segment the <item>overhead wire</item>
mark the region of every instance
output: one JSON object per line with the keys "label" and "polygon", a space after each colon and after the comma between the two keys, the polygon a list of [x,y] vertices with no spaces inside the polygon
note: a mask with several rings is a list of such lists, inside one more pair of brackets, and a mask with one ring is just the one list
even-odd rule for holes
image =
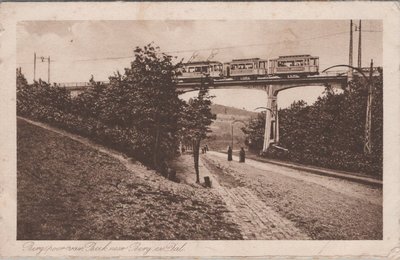
{"label": "overhead wire", "polygon": [[[274,42],[266,43],[262,43],[242,45],[235,45],[231,46],[217,47],[198,49],[192,49],[172,51],[162,52],[165,54],[174,54],[185,53],[205,51],[216,50],[221,50],[241,48],[251,47],[264,46],[275,45],[284,43],[288,42],[298,42],[307,41],[325,38],[348,33],[348,31],[344,31],[340,32],[328,34],[307,38],[302,39],[288,40]],[[112,60],[116,60],[129,59],[133,58],[133,54],[129,56],[119,56],[111,57],[91,58],[85,59],[71,60],[68,62],[88,62],[93,61]],[[19,65],[24,64],[33,64],[33,62],[18,62]],[[381,31],[365,30],[365,32],[383,32]],[[53,64],[61,61],[53,60],[52,59]],[[361,31],[364,32],[364,30]]]}

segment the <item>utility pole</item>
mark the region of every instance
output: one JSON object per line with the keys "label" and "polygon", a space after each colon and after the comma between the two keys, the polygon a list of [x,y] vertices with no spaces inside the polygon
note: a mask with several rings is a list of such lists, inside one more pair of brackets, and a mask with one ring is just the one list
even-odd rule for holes
{"label": "utility pole", "polygon": [[231,124],[231,146],[233,152],[234,137],[233,136],[233,121]]}
{"label": "utility pole", "polygon": [[372,150],[371,130],[372,122],[372,111],[373,91],[373,84],[372,80],[373,68],[373,60],[371,60],[370,67],[369,79],[367,84],[368,86],[368,92],[367,107],[366,114],[365,133],[364,150],[364,154],[371,154]]}
{"label": "utility pole", "polygon": [[48,58],[48,84],[50,84],[50,55]]}
{"label": "utility pole", "polygon": [[362,36],[361,27],[361,21],[360,19],[358,29],[359,33],[358,50],[358,68],[361,68],[362,64],[361,60],[362,54],[361,56],[362,48],[362,38],[361,34]]}
{"label": "utility pole", "polygon": [[354,21],[350,20],[350,35],[349,52],[349,66],[352,66],[353,64],[353,22]]}
{"label": "utility pole", "polygon": [[357,71],[362,75],[365,81],[365,87],[367,88],[368,94],[367,100],[366,117],[365,125],[364,146],[364,154],[367,155],[371,153],[372,151],[372,142],[371,138],[372,132],[371,134],[372,128],[372,113],[373,91],[373,87],[374,89],[373,82],[373,60],[371,60],[369,75],[369,79],[362,70],[362,69],[354,67],[347,65],[338,65],[332,66],[322,71],[322,73],[330,69],[337,67],[347,67]]}
{"label": "utility pole", "polygon": [[231,122],[231,147],[233,151],[234,141],[234,128],[233,130],[234,123],[240,122],[241,123],[244,125],[246,125],[246,123],[244,121],[240,120],[235,120]]}
{"label": "utility pole", "polygon": [[34,82],[36,78],[36,54],[34,51]]}
{"label": "utility pole", "polygon": [[37,58],[36,53],[34,53],[34,82],[36,79],[36,60],[38,59],[42,61],[43,63],[46,60],[48,63],[48,84],[50,84],[50,67],[51,59],[49,55],[46,59],[44,56],[38,57]]}

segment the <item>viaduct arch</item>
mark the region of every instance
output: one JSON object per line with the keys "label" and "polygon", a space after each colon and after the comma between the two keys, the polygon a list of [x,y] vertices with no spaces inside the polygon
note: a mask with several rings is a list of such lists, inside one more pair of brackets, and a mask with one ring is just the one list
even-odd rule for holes
{"label": "viaduct arch", "polygon": [[[278,103],[278,93],[284,90],[303,87],[323,87],[330,86],[337,89],[343,89],[347,83],[347,77],[343,76],[338,77],[329,77],[329,79],[319,77],[303,79],[299,78],[291,79],[275,79],[271,82],[264,82],[262,83],[257,80],[249,81],[243,81],[237,82],[233,81],[229,82],[223,81],[218,81],[205,85],[208,85],[209,90],[220,89],[253,89],[262,90],[267,93],[266,107],[266,117],[264,137],[263,147],[263,151],[266,151],[270,145],[279,143],[279,126]],[[201,90],[200,89],[199,83],[188,83],[179,85],[177,89],[184,93]]]}

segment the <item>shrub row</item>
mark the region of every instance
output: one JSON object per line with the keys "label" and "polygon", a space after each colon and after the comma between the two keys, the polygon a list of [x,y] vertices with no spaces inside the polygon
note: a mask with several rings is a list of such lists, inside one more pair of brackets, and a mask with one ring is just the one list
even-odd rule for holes
{"label": "shrub row", "polygon": [[[372,140],[372,151],[368,155],[364,151],[364,144],[366,112],[368,91],[365,82],[356,77],[342,93],[335,93],[328,86],[324,95],[317,100],[313,105],[308,105],[303,101],[294,102],[289,108],[279,110],[280,134],[280,146],[288,149],[288,152],[271,147],[263,156],[305,164],[347,171],[363,173],[378,176],[382,176],[383,166],[383,83],[382,76],[373,78],[372,128],[371,132]],[[265,120],[265,115],[260,114],[258,118],[252,120],[244,130],[247,135],[247,142],[252,149],[262,149]]]}
{"label": "shrub row", "polygon": [[54,107],[37,104],[25,105],[25,109],[19,109],[18,114],[22,116],[43,122],[48,124],[68,131],[75,134],[86,137],[106,146],[122,152],[127,155],[135,158],[146,164],[151,165],[149,151],[145,148],[149,146],[146,142],[146,138],[139,138],[144,135],[137,130],[130,128],[124,128],[117,126],[111,127],[93,118],[86,118],[66,112],[60,110]]}
{"label": "shrub row", "polygon": [[318,155],[314,153],[308,152],[301,152],[290,150],[286,152],[276,148],[272,147],[268,149],[268,151],[262,154],[263,157],[293,162],[307,165],[311,165],[338,170],[362,173],[375,176],[378,175],[378,176],[382,174],[382,163],[381,158],[377,158],[376,156],[365,157],[364,155],[360,154],[348,154],[342,153],[342,155],[329,156],[329,157]]}
{"label": "shrub row", "polygon": [[[88,138],[96,142],[121,152],[140,161],[144,164],[152,167],[152,157],[154,142],[154,138],[148,131],[148,129],[143,129],[132,126],[127,127],[123,127],[119,125],[110,125],[103,122],[96,118],[78,114],[76,105],[67,90],[54,86],[50,86],[44,83],[36,83],[33,85],[23,84],[18,86],[17,95],[17,114],[29,118],[51,125]],[[161,146],[161,149],[166,149]]]}

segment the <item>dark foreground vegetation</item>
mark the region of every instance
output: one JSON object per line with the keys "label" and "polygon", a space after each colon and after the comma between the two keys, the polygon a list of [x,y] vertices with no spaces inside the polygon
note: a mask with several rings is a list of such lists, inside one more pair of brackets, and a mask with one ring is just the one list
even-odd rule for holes
{"label": "dark foreground vegetation", "polygon": [[[378,176],[382,176],[383,148],[383,86],[382,75],[373,78],[372,128],[372,152],[368,154],[364,153],[364,143],[367,100],[368,91],[362,78],[357,78],[340,94],[334,93],[328,86],[324,96],[319,98],[313,105],[308,105],[303,101],[295,102],[288,108],[279,110],[280,136],[279,146],[286,148],[288,152],[272,147],[263,156],[340,170],[358,172]],[[262,149],[265,123],[265,114],[260,113],[259,117],[251,121],[243,130],[247,135],[247,142],[252,150],[257,152]]]}
{"label": "dark foreground vegetation", "polygon": [[18,119],[17,174],[18,195],[17,212],[17,240],[134,240],[195,239],[242,239],[237,226],[226,217],[226,207],[212,190],[167,181],[152,171],[137,165],[129,170],[118,160],[71,139],[22,121]]}
{"label": "dark foreground vegetation", "polygon": [[[17,69],[17,114],[26,117],[46,123],[92,139],[102,144],[122,152],[140,161],[144,164],[173,179],[174,175],[167,164],[177,155],[180,142],[190,142],[198,153],[201,141],[205,138],[214,117],[210,110],[211,99],[205,86],[199,92],[199,96],[187,102],[178,98],[179,93],[176,88],[176,77],[175,72],[181,63],[174,65],[172,61],[173,57],[167,55],[152,45],[148,45],[142,48],[136,47],[135,56],[130,67],[125,69],[124,75],[118,72],[111,76],[109,85],[103,85],[91,79],[89,87],[82,93],[73,99],[67,90],[40,80],[29,85],[21,72]],[[195,166],[198,166],[198,157],[195,156]]]}

